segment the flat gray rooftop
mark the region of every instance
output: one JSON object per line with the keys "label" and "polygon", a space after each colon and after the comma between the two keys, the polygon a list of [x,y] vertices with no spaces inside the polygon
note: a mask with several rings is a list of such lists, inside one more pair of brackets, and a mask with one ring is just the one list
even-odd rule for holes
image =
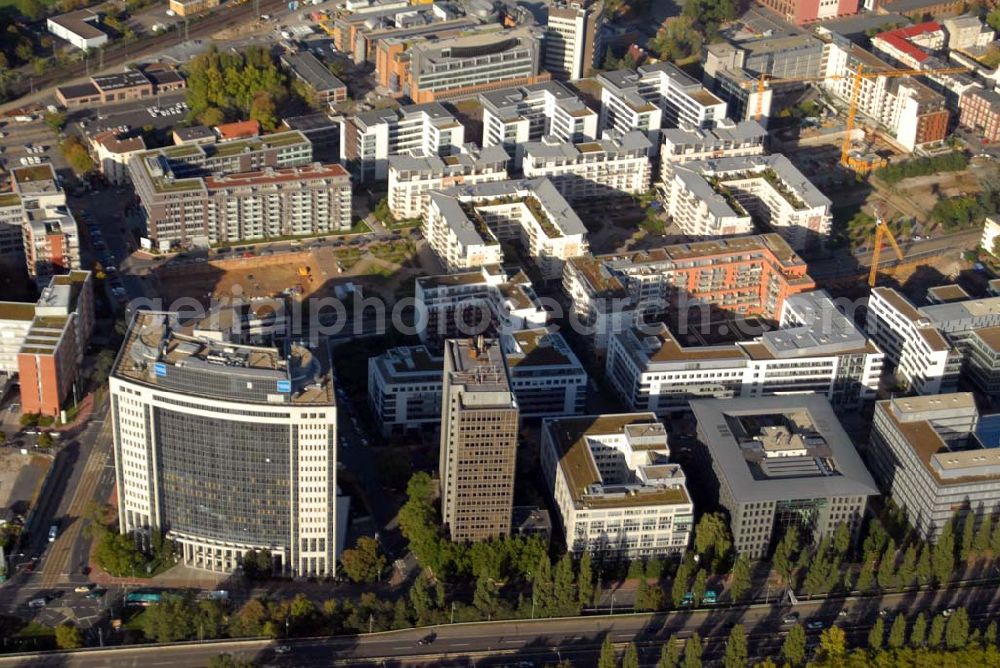
{"label": "flat gray rooftop", "polygon": [[[698,433],[711,458],[723,475],[737,502],[776,501],[839,497],[875,496],[880,492],[849,437],[840,424],[828,400],[823,395],[797,395],[753,398],[693,400],[690,405],[698,424]],[[810,439],[822,439],[815,451],[822,456],[801,458],[800,466],[779,466],[780,462],[769,462],[756,471],[749,463],[740,439],[745,439],[747,434],[734,433],[734,425],[779,415],[799,424],[805,423],[802,433]]]}

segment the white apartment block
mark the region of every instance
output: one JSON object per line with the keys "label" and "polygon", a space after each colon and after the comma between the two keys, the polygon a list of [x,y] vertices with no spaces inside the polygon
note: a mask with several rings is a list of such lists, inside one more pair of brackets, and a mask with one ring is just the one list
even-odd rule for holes
{"label": "white apartment block", "polygon": [[448,272],[457,272],[492,264],[503,264],[502,242],[520,243],[537,267],[544,280],[559,279],[566,259],[588,253],[587,232],[581,220],[551,182],[543,178],[484,183],[431,192],[430,201],[424,216],[423,235]]}
{"label": "white apartment block", "polygon": [[[912,151],[921,146],[938,144],[946,137],[949,117],[944,97],[927,86],[910,77],[863,77],[860,82],[856,100],[858,112],[886,128],[905,149]],[[893,70],[892,66],[850,42],[834,40],[827,50],[826,70],[822,85],[826,90],[846,104],[851,100],[855,73],[861,66],[866,73]]]}
{"label": "white apartment block", "polygon": [[438,102],[406,106],[397,109],[384,109],[365,112],[346,119],[342,131],[341,158],[362,182],[383,181],[388,177],[388,158],[393,155],[430,156],[447,156],[458,152],[464,143],[464,126]]}
{"label": "white apartment block", "polygon": [[428,156],[396,155],[389,157],[388,186],[388,203],[391,213],[398,219],[413,219],[422,217],[428,204],[428,191],[446,189],[461,185],[471,185],[484,182],[507,180],[509,156],[501,146],[488,146],[481,149],[470,143],[462,147],[461,152],[442,157],[435,155]]}
{"label": "white apartment block", "polygon": [[765,229],[779,233],[795,251],[825,243],[832,223],[831,202],[783,155],[775,154],[692,161],[673,166],[672,173],[663,185],[666,211],[685,234],[700,237],[715,237],[753,232],[755,222]]}
{"label": "white apartment block", "polygon": [[632,559],[684,554],[690,541],[694,507],[686,485],[685,474],[678,464],[671,463],[665,428],[651,412],[547,419],[542,422],[541,464],[570,551],[578,555],[587,553],[599,560]]}
{"label": "white apartment block", "polygon": [[549,81],[531,85],[494,91],[480,94],[479,98],[483,108],[483,146],[502,145],[513,159],[516,166],[520,165],[523,155],[522,148],[526,143],[539,141],[546,136],[553,136],[562,141],[577,143],[598,138],[598,114],[585,105],[579,98],[562,84],[554,81]]}
{"label": "white apartment block", "polygon": [[678,127],[684,124],[699,128],[711,128],[726,117],[726,103],[708,91],[698,82],[671,63],[662,63],[641,66],[636,70],[619,70],[600,74],[597,79],[602,85],[600,124],[602,132],[612,131],[622,133],[637,130],[646,132],[656,151],[659,145],[659,129],[666,127]]}
{"label": "white apartment block", "polygon": [[231,572],[239,567],[247,550],[270,550],[278,573],[300,576],[334,576],[346,518],[339,512],[336,482],[336,405],[329,356],[324,346],[310,348],[295,343],[284,349],[238,345],[219,338],[218,333],[176,328],[175,314],[141,311],[136,315],[111,374],[110,389],[120,530],[147,541],[150,531],[162,531],[179,546],[184,565],[219,572]]}
{"label": "white apartment block", "polygon": [[896,378],[917,394],[939,394],[953,391],[957,386],[963,356],[951,336],[962,338],[972,330],[1000,324],[1000,298],[994,298],[918,308],[894,289],[878,287],[872,290],[868,304],[866,331],[876,344],[886,353],[887,361],[894,365]]}
{"label": "white apartment block", "polygon": [[972,393],[948,393],[926,396],[897,398],[877,403],[872,422],[871,454],[872,472],[885,492],[906,515],[908,521],[925,540],[935,541],[943,527],[952,520],[957,512],[972,512],[981,517],[994,513],[1000,504],[1000,449],[997,440],[997,415],[980,416]]}
{"label": "white apartment block", "polygon": [[881,375],[884,354],[857,329],[849,318],[839,312],[824,291],[795,294],[786,300],[778,328],[746,340],[722,345],[687,345],[664,325],[628,329],[611,337],[606,360],[606,375],[622,399],[634,410],[648,410],[660,415],[689,410],[689,401],[700,398],[756,397],[800,393],[822,393],[836,406],[848,409],[857,408],[875,396]]}
{"label": "white apartment block", "polygon": [[[521,419],[581,414],[585,409],[588,376],[580,361],[560,334],[540,328],[520,330],[500,335],[502,354],[508,373],[510,385],[518,402]],[[443,386],[443,355],[433,351],[425,345],[392,348],[381,355],[369,359],[368,368],[369,406],[386,435],[397,429],[410,429],[440,423]]]}
{"label": "white apartment block", "polygon": [[579,79],[589,75],[590,71],[601,63],[597,62],[605,55],[600,31],[604,22],[603,3],[599,0],[556,0],[548,5],[548,16],[544,39],[544,67],[556,77],[564,79]]}
{"label": "white apartment block", "polygon": [[487,265],[470,271],[436,276],[416,277],[414,299],[420,341],[438,346],[447,338],[466,338],[481,334],[493,336],[528,328],[545,327],[549,313],[542,305],[527,275],[519,269],[510,271],[498,265]]}
{"label": "white apartment block", "polygon": [[281,168],[266,167],[259,171],[181,178],[170,162],[154,154],[138,156],[133,162],[131,172],[146,215],[150,237],[167,249],[171,244],[187,241],[210,244],[289,236],[306,236],[349,230],[351,225],[351,181],[347,170],[339,164],[311,164]]}
{"label": "white apartment block", "polygon": [[663,140],[660,153],[665,181],[674,165],[693,161],[714,159],[725,157],[755,156],[764,154],[764,141],[767,135],[766,131],[755,119],[736,122],[724,118],[712,129],[701,129],[690,126],[663,129],[661,133]]}
{"label": "white apartment block", "polygon": [[523,146],[524,155],[522,167],[525,178],[547,177],[561,194],[570,202],[594,198],[641,194],[649,191],[651,183],[651,162],[649,156],[652,147],[644,132],[634,131],[619,138],[609,138],[574,144],[560,141],[550,136]]}

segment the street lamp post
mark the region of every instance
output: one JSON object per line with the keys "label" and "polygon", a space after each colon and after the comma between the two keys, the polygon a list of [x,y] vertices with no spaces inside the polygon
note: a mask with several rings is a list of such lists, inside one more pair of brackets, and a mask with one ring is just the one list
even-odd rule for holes
{"label": "street lamp post", "polygon": [[616,593],[612,593],[611,598],[611,605],[610,614],[612,615],[614,614],[615,594]]}

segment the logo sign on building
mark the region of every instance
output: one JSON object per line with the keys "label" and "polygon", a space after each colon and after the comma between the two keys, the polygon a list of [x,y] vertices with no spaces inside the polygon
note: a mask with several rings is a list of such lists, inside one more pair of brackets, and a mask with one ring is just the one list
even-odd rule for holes
{"label": "logo sign on building", "polygon": [[291,392],[291,382],[287,380],[278,380],[277,383],[277,391],[279,392],[286,393]]}
{"label": "logo sign on building", "polygon": [[154,368],[154,372],[157,377],[165,377],[167,374],[167,368],[166,364],[162,363],[155,363]]}

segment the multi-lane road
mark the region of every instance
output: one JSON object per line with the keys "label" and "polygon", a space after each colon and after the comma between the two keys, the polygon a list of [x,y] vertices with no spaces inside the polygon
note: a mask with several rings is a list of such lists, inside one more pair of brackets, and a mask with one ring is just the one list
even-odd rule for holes
{"label": "multi-lane road", "polygon": [[[85,511],[91,500],[108,498],[114,483],[114,475],[111,463],[111,434],[105,406],[100,406],[89,424],[63,446],[54,463],[50,482],[33,518],[28,538],[21,546],[16,561],[22,565],[9,581],[0,588],[0,613],[25,615],[31,612],[27,602],[44,594],[53,597],[47,606],[37,611],[35,619],[47,623],[57,623],[69,619],[85,627],[96,621],[102,602],[87,599],[71,592],[75,586],[88,580],[85,571],[91,542],[85,531]],[[53,524],[59,528],[56,541],[48,542],[48,530]],[[24,566],[34,560],[32,571]]]}
{"label": "multi-lane road", "polygon": [[[0,666],[65,666],[71,668],[97,668],[129,666],[205,666],[212,657],[223,652],[269,665],[298,667],[371,665],[389,661],[395,665],[508,665],[526,662],[537,665],[568,658],[578,665],[593,665],[604,637],[610,635],[615,643],[637,642],[643,665],[656,662],[663,643],[672,635],[683,638],[697,632],[706,640],[706,656],[718,655],[733,623],[744,623],[751,638],[751,653],[758,656],[777,655],[789,626],[781,621],[790,608],[787,604],[660,614],[645,614],[449,625],[357,636],[345,636],[282,641],[246,641],[125,648],[67,654],[24,657],[0,657]],[[879,597],[800,602],[795,608],[803,620],[816,620],[844,627],[850,641],[861,644],[879,614],[914,616],[920,610],[932,616],[951,606],[966,605],[975,626],[981,625],[998,611],[1000,596],[995,588],[985,587],[934,592],[895,594]],[[819,630],[808,632],[815,639]],[[423,645],[418,641],[433,638]]]}

